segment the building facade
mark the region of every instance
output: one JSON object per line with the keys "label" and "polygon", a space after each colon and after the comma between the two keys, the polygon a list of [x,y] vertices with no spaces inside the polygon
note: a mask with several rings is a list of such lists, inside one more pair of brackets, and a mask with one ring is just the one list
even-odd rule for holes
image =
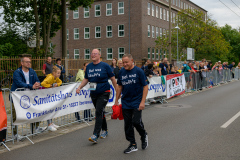
{"label": "building facade", "polygon": [[[112,60],[112,58],[116,58],[120,59],[126,52],[132,54],[135,60],[141,60],[145,57],[157,61],[163,58],[166,54],[161,51],[163,50],[155,49],[155,41],[157,37],[166,35],[169,29],[169,23],[175,23],[175,18],[178,12],[182,9],[200,10],[207,16],[207,11],[192,2],[188,0],[172,0],[171,9],[171,13],[169,13],[169,0],[140,0],[136,1],[126,0],[97,0],[92,4],[91,8],[87,8],[79,7],[77,10],[73,11],[67,9],[67,45],[69,58],[90,60],[91,49],[98,48],[101,50],[103,60]],[[62,57],[61,37],[61,30],[57,32],[56,36],[52,38],[51,46],[55,45],[54,50],[54,57]]]}

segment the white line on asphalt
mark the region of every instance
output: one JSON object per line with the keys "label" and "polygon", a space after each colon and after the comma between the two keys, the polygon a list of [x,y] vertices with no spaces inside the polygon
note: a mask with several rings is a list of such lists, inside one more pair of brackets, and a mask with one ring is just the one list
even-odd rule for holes
{"label": "white line on asphalt", "polygon": [[226,128],[240,116],[240,111],[230,119],[225,123],[220,127],[222,128]]}

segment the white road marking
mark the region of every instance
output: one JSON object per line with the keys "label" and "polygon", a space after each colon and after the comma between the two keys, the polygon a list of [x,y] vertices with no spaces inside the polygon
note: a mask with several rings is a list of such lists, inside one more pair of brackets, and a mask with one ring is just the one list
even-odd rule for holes
{"label": "white road marking", "polygon": [[240,115],[240,111],[230,119],[225,123],[220,127],[222,128],[226,128],[237,119]]}

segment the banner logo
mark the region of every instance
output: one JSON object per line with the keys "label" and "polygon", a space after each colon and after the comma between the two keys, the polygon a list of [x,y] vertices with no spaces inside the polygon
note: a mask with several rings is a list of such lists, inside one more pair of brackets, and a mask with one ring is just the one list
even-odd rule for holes
{"label": "banner logo", "polygon": [[24,109],[28,109],[30,106],[30,98],[28,96],[24,95],[23,95],[20,100],[20,106]]}
{"label": "banner logo", "polygon": [[27,112],[26,115],[27,118],[30,119],[31,119],[31,113],[29,112]]}

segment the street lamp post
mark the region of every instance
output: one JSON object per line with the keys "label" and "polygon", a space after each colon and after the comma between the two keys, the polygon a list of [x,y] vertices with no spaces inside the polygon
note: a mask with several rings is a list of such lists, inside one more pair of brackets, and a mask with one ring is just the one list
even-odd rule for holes
{"label": "street lamp post", "polygon": [[174,28],[177,29],[177,64],[178,66],[178,61],[179,57],[178,59],[179,56],[178,49],[178,31],[180,28],[178,26],[178,25]]}

